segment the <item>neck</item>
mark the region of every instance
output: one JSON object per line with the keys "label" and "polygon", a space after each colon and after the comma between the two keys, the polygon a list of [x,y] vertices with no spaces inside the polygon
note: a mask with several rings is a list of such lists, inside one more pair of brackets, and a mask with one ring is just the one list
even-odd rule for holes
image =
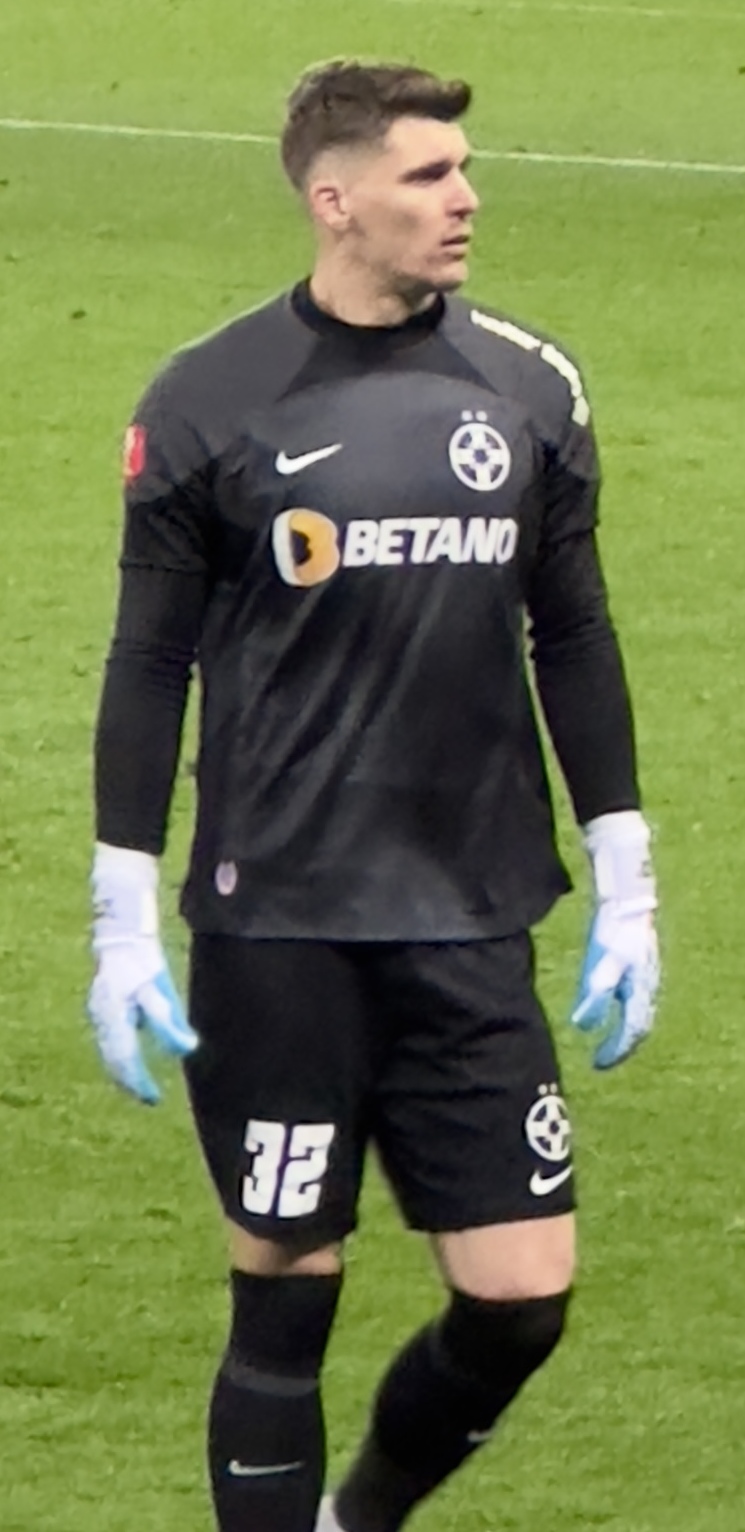
{"label": "neck", "polygon": [[317,261],[310,283],[311,296],[320,309],[346,324],[362,327],[392,327],[404,323],[410,318],[429,309],[436,300],[436,292],[414,284],[408,289],[399,290],[388,285],[373,272],[366,269],[353,268],[327,257]]}

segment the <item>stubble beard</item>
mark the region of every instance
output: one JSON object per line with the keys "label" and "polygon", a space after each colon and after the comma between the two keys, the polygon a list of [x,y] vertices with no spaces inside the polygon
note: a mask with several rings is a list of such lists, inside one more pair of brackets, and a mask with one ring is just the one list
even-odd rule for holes
{"label": "stubble beard", "polygon": [[444,275],[438,278],[433,275],[429,277],[400,273],[392,282],[392,291],[407,307],[412,314],[422,311],[439,296],[455,292],[463,285],[468,273],[465,269],[460,274]]}

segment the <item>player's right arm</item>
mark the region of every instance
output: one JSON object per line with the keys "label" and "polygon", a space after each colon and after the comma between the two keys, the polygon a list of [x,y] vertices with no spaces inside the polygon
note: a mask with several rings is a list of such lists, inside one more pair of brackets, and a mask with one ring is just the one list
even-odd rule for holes
{"label": "player's right arm", "polygon": [[197,1041],[186,1020],[159,939],[157,898],[158,858],[164,847],[192,666],[196,656],[207,597],[209,528],[208,456],[196,430],[179,404],[178,377],[171,368],[146,394],[127,433],[125,449],[125,512],[117,620],[107,661],[95,737],[96,848],[93,869],[95,975],[87,1006],[104,1064],[117,1083],[144,1102],[155,1103],[160,1095],[140,1052],[138,1033],[146,1026],[166,1051],[180,1055],[192,1050]]}

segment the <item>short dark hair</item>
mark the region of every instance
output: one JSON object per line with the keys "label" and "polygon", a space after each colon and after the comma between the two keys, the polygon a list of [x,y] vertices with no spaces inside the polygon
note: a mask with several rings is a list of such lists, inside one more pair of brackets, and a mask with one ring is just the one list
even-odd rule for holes
{"label": "short dark hair", "polygon": [[381,141],[393,121],[404,116],[429,117],[450,123],[465,113],[471,101],[471,87],[462,80],[444,80],[426,70],[406,65],[370,64],[341,59],[309,68],[300,78],[288,99],[286,120],[281,139],[282,164],[294,188],[302,189],[315,158],[325,149],[340,146],[371,144]]}

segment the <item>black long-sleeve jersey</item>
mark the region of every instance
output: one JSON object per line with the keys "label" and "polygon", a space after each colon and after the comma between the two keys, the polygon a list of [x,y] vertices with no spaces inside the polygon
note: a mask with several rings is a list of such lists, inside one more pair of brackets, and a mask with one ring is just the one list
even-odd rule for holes
{"label": "black long-sleeve jersey", "polygon": [[159,854],[164,843],[190,673],[196,659],[202,683],[196,831],[181,907],[194,930],[258,937],[422,941],[479,939],[527,928],[570,886],[556,850],[552,809],[526,668],[526,613],[541,700],[579,820],[638,804],[631,711],[595,546],[598,468],[582,379],[573,362],[550,341],[459,298],[443,299],[399,327],[359,329],[319,311],[306,282],[178,354],[143,398],[127,434],[125,523],[119,613],[105,680],[95,744],[99,839]]}

